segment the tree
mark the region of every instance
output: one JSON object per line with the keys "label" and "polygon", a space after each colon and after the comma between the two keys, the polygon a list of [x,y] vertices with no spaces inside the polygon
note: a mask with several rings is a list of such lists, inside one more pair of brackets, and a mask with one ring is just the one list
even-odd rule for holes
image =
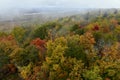
{"label": "tree", "polygon": [[16,65],[23,67],[21,66],[26,66],[30,63],[36,64],[39,60],[39,52],[34,46],[30,45],[28,46],[24,49],[25,48],[17,48],[12,52],[10,56],[12,60],[13,63],[18,64]]}
{"label": "tree", "polygon": [[[59,37],[61,38],[56,38],[54,41],[54,42],[51,40],[47,42],[47,54],[46,59],[43,63],[43,66],[41,68],[41,73],[39,74],[45,74],[41,76],[41,79],[50,80],[57,80],[55,79],[59,80],[74,79],[81,79],[81,75],[83,66],[83,64],[81,60],[77,60],[76,58],[70,58],[69,56],[69,58],[65,56],[66,53],[65,52],[68,47],[67,46],[67,39],[63,37]],[[76,72],[77,71],[79,72]],[[75,73],[77,74],[74,74]]]}
{"label": "tree", "polygon": [[42,25],[41,25],[36,29],[34,30],[33,34],[33,38],[37,38],[44,39],[48,37],[48,30],[54,28],[55,28],[56,24],[55,22],[51,22],[49,23],[50,22],[46,23]]}
{"label": "tree", "polygon": [[26,30],[24,28],[20,27],[16,27],[12,30],[11,34],[14,36],[18,43],[22,43],[25,39],[26,35]]}

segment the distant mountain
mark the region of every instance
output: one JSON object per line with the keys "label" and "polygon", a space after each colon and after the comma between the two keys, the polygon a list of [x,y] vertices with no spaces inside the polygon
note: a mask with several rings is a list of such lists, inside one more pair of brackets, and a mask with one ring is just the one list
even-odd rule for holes
{"label": "distant mountain", "polygon": [[63,18],[69,16],[67,17],[74,16],[75,14],[76,19],[74,20],[79,20],[85,18],[89,13],[89,16],[93,16],[95,17],[99,15],[100,14],[109,13],[113,13],[117,10],[120,10],[120,9],[91,9],[81,8],[83,9],[79,8],[67,8],[51,7],[47,7],[43,8],[36,8],[26,9],[22,8],[18,9],[11,9],[13,10],[6,12],[8,13],[0,14],[0,30],[13,28],[15,26],[30,26],[34,24],[40,24],[44,23],[48,21],[51,21],[57,19]]}

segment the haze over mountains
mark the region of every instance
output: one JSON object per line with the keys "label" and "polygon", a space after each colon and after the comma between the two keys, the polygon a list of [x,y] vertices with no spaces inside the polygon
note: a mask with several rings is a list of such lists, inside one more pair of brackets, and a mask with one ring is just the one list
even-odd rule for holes
{"label": "haze over mountains", "polygon": [[[101,13],[105,11],[106,12],[111,13],[112,11],[112,13],[116,10],[120,10],[118,9],[104,9],[88,8],[70,8],[54,7],[47,7],[41,8],[43,7],[39,8],[41,7],[37,8],[14,8],[4,12],[0,12],[0,30],[9,30],[9,29],[14,27],[17,26],[32,26],[34,23],[34,25],[36,24],[40,24],[44,23],[48,21],[56,20],[60,18],[63,18],[69,16],[69,17],[71,16],[75,16],[75,15],[79,16],[78,18],[86,16],[86,13],[91,12],[92,12],[93,15],[95,13],[94,17],[95,16],[98,16],[100,13],[101,10]],[[96,15],[97,12],[98,15]],[[80,14],[85,14],[83,15]]]}
{"label": "haze over mountains", "polygon": [[33,24],[38,23],[36,24],[40,23],[39,24],[49,21],[64,17],[73,15],[78,14],[87,10],[87,9],[71,8],[63,8],[53,7],[55,8],[51,7],[47,7],[43,8],[33,8],[27,9],[23,8],[17,9],[19,8],[15,9],[16,8],[3,12],[0,13],[0,24],[1,30],[5,29],[9,29],[9,28],[21,25],[27,25],[27,26],[32,24],[35,23]]}
{"label": "haze over mountains", "polygon": [[49,21],[63,17],[74,15],[81,13],[83,13],[92,10],[100,8],[119,8],[120,2],[119,0],[111,0],[107,1],[101,0],[96,1],[96,0],[89,1],[77,0],[46,0],[1,0],[0,3],[0,27],[2,27],[6,28],[16,26],[29,24],[36,23],[42,23],[48,21]]}
{"label": "haze over mountains", "polygon": [[[55,8],[51,7],[46,7],[44,8],[32,8],[28,9],[24,8],[21,8],[17,9],[19,8],[15,8],[2,12],[0,12],[0,19],[1,17],[0,21],[5,20],[7,20],[8,18],[8,20],[17,16],[26,15],[32,15],[37,14],[46,15],[50,15],[52,18],[52,16],[56,16],[55,15],[51,15],[52,14],[56,14],[58,16],[60,13],[62,16],[62,12],[64,15],[65,16],[64,12],[65,13],[71,14],[75,14],[81,11],[87,10],[86,9],[74,8],[65,8],[53,7]],[[75,11],[77,12],[74,12]]]}

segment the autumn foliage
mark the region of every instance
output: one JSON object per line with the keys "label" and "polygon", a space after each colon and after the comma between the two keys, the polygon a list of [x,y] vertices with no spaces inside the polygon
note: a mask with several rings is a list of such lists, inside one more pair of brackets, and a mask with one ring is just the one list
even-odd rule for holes
{"label": "autumn foliage", "polygon": [[119,19],[120,14],[112,14],[112,13],[109,15],[106,13],[96,17],[91,17],[90,13],[88,13],[87,16],[83,16],[83,18],[80,17],[83,20],[79,20],[79,17],[75,17],[75,16],[63,18],[54,22],[50,22],[40,25],[35,25],[31,28],[27,27],[15,27],[9,32],[0,32],[0,80],[120,80],[120,23],[120,17]]}
{"label": "autumn foliage", "polygon": [[95,25],[92,30],[94,31],[98,31],[99,30],[99,26],[97,25]]}

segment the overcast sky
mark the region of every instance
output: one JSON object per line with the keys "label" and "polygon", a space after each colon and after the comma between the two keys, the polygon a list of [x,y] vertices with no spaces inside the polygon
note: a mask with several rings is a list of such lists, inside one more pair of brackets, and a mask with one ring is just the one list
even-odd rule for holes
{"label": "overcast sky", "polygon": [[120,0],[0,0],[0,10],[7,10],[13,8],[30,8],[41,7],[45,8],[43,7],[61,7],[65,8],[63,7],[68,8],[120,8]]}

